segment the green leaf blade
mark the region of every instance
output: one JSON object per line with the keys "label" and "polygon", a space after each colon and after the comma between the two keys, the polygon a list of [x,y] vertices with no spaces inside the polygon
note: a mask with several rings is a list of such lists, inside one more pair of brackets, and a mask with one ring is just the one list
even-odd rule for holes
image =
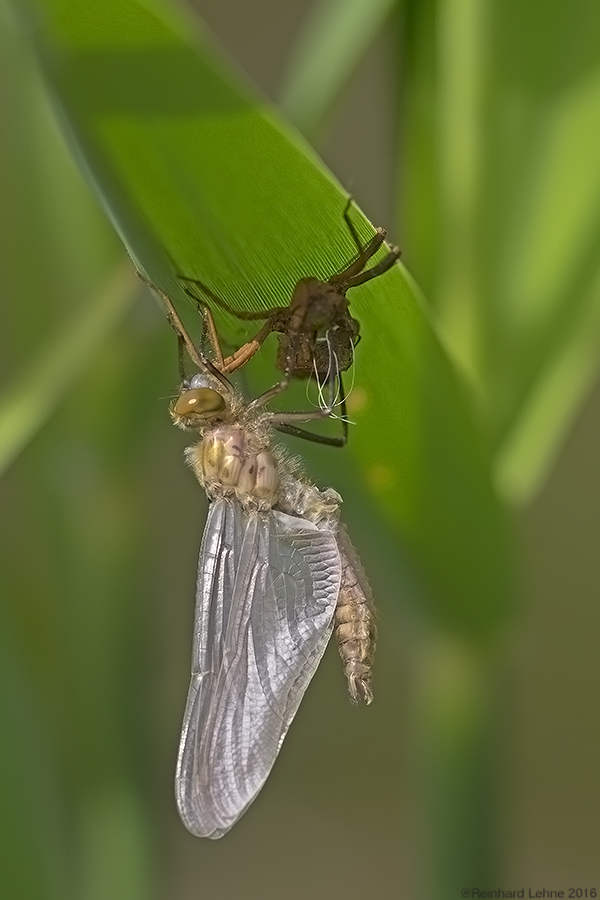
{"label": "green leaf blade", "polygon": [[[288,303],[296,280],[311,274],[325,279],[345,266],[356,251],[342,216],[347,196],[310,148],[216,58],[214,48],[171,9],[125,0],[107,0],[101,5],[78,1],[76,17],[39,0],[50,18],[37,40],[46,76],[54,89],[83,163],[138,267],[174,299],[185,299],[176,274],[199,278],[236,309],[255,310]],[[439,620],[470,633],[490,633],[507,612],[512,568],[508,521],[491,485],[489,453],[464,385],[443,350],[401,267],[351,293],[351,311],[361,320],[364,338],[357,352],[357,395],[367,399],[348,448],[334,466],[365,493],[381,528],[407,544],[423,576],[424,609]],[[156,66],[168,56],[170,70],[163,86],[157,86]],[[353,211],[360,236],[365,240],[374,232],[367,220]],[[217,317],[224,337],[234,332],[232,318]],[[109,74],[117,59],[119,76]]]}

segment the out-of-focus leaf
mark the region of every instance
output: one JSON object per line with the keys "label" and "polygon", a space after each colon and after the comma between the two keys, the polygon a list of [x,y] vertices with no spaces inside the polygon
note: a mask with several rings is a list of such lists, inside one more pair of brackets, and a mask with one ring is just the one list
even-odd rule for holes
{"label": "out-of-focus leaf", "polygon": [[525,502],[541,484],[596,369],[600,344],[600,64],[597,50],[600,37],[600,8],[580,2],[575,9],[555,0],[545,6],[542,28],[538,11],[512,0],[487,6],[477,0],[466,4],[442,3],[434,17],[431,8],[410,4],[406,30],[411,71],[406,134],[407,233],[415,243],[409,254],[438,312],[445,343],[471,379],[496,448],[495,479],[502,494],[512,501]]}
{"label": "out-of-focus leaf", "polygon": [[[1,350],[3,393],[1,441],[3,467],[15,460],[0,482],[1,686],[0,866],[2,895],[30,900],[66,900],[104,896],[150,897],[151,857],[145,829],[130,811],[147,803],[148,791],[127,775],[128,758],[137,774],[145,742],[134,718],[141,705],[127,670],[135,665],[137,644],[124,632],[136,589],[130,571],[136,566],[126,526],[140,500],[133,495],[131,471],[113,488],[106,474],[117,414],[130,400],[114,364],[114,345],[127,326],[119,320],[139,286],[130,268],[114,272],[123,251],[67,153],[22,35],[17,34],[4,3],[0,3],[0,102],[4,121],[0,138]],[[128,798],[112,816],[118,823],[119,856],[110,858],[97,821],[120,790]],[[89,373],[101,360],[104,349],[103,373],[108,384],[106,408],[101,405]],[[122,355],[137,376],[135,351],[130,339]],[[141,428],[133,423],[134,413],[128,405],[124,419],[137,442]],[[105,802],[102,810],[90,799],[99,793]],[[86,882],[90,857],[98,864]],[[134,474],[140,468],[136,443]],[[35,434],[26,453],[18,453]]]}
{"label": "out-of-focus leaf", "polygon": [[291,55],[287,71],[281,91],[280,106],[293,122],[305,133],[311,134],[320,123],[353,71],[397,0],[376,0],[366,3],[361,0],[319,0],[312,9]]}
{"label": "out-of-focus leaf", "polygon": [[550,99],[542,114],[532,115],[531,147],[522,162],[511,207],[506,210],[506,230],[492,290],[497,311],[498,336],[493,335],[495,364],[490,369],[490,404],[498,408],[500,441],[496,468],[499,485],[512,499],[527,500],[543,481],[580,404],[597,371],[600,354],[600,94],[600,61],[597,69]]}
{"label": "out-of-focus leaf", "polygon": [[514,503],[526,503],[542,485],[552,466],[585,396],[597,374],[600,345],[600,281],[591,287],[592,296],[587,305],[587,314],[576,318],[571,324],[571,330],[555,357],[549,360],[548,370],[542,370],[536,384],[532,385],[520,411],[520,418],[516,418],[504,441],[499,447],[494,468],[495,479],[499,492]]}
{"label": "out-of-focus leaf", "polygon": [[59,788],[59,770],[44,712],[28,678],[26,667],[16,651],[18,645],[4,606],[0,610],[0,715],[4,724],[3,735],[0,741],[0,804],[3,835],[0,857],[2,868],[2,889],[6,897],[27,897],[33,900],[58,900],[69,896],[68,843]]}
{"label": "out-of-focus leaf", "polygon": [[121,267],[90,301],[32,363],[27,363],[26,370],[16,378],[13,386],[0,397],[0,476],[54,412],[58,404],[89,363],[95,352],[115,326],[135,296],[139,286],[131,269]]}

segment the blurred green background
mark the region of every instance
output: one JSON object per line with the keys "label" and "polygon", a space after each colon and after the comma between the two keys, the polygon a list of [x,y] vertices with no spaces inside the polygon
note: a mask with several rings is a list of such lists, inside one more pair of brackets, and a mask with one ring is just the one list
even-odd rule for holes
{"label": "blurred green background", "polygon": [[[381,614],[373,707],[354,709],[347,703],[335,649],[330,648],[301,707],[277,765],[259,799],[230,835],[215,843],[189,837],[177,819],[172,793],[175,754],[188,677],[195,565],[206,501],[180,458],[187,439],[172,428],[165,408],[178,379],[174,339],[157,304],[138,286],[118,241],[69,156],[17,20],[21,8],[0,6],[1,185],[0,455],[6,469],[0,485],[0,647],[2,724],[0,788],[2,896],[9,898],[89,898],[456,897],[464,887],[563,890],[598,887],[599,806],[598,587],[600,392],[594,388],[600,317],[600,13],[593,4],[440,2],[377,3],[362,20],[359,4],[339,1],[322,4],[197,0],[197,9],[229,54],[274,101],[280,101],[373,222],[385,225],[431,305],[436,326],[472,393],[493,458],[493,479],[503,504],[516,510],[521,578],[509,613],[479,643],[435,620],[413,580],[410,554],[396,532],[385,534],[361,486],[345,490],[347,519],[374,588]],[[342,489],[353,478],[346,451],[306,450],[312,476]],[[484,721],[485,739],[469,753],[469,715]]]}

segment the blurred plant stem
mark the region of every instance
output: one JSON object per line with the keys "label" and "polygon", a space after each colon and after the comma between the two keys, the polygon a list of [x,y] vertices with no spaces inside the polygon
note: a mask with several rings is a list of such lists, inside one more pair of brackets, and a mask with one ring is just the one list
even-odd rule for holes
{"label": "blurred plant stem", "polygon": [[422,819],[419,823],[422,843],[420,855],[424,870],[418,874],[423,898],[454,900],[463,888],[497,883],[498,873],[497,785],[496,742],[498,692],[496,683],[497,659],[492,650],[488,657],[484,647],[447,635],[432,634],[423,641],[417,663],[414,701],[413,750]]}
{"label": "blurred plant stem", "polygon": [[279,106],[304,134],[311,136],[317,133],[346,83],[372,42],[394,5],[394,0],[372,0],[367,4],[359,0],[322,0],[313,5],[295,42],[294,50],[289,59],[284,83],[281,88]]}

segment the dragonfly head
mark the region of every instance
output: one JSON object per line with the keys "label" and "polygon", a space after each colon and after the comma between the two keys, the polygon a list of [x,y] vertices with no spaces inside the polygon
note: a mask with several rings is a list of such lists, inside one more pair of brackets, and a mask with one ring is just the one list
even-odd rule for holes
{"label": "dragonfly head", "polygon": [[190,379],[183,382],[180,388],[179,396],[172,405],[171,413],[174,423],[185,429],[201,428],[222,418],[227,413],[228,405],[221,386],[218,381],[207,374],[196,374]]}

